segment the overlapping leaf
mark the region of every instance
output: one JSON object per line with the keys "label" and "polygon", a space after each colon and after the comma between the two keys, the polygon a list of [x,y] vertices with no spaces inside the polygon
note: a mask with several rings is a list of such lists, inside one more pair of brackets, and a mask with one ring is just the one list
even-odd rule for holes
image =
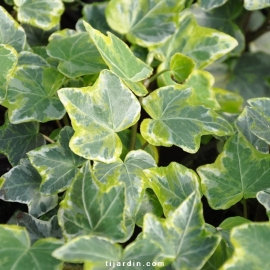
{"label": "overlapping leaf", "polygon": [[7,83],[17,63],[17,60],[18,56],[16,50],[12,47],[8,45],[4,45],[0,44],[0,60],[1,64],[0,69],[0,104],[6,95],[7,85]]}
{"label": "overlapping leaf", "polygon": [[222,5],[228,1],[229,0],[199,0],[200,5],[203,9],[208,10],[210,10]]}
{"label": "overlapping leaf", "polygon": [[15,270],[34,269],[44,270],[48,269],[48,265],[52,269],[61,269],[64,263],[52,257],[51,253],[62,245],[61,241],[51,238],[43,239],[38,241],[33,245],[31,246],[29,237],[25,229],[21,227],[8,225],[0,225],[0,238],[1,238],[0,255],[1,259],[0,266],[3,269],[17,269]]}
{"label": "overlapping leaf", "polygon": [[222,152],[218,157],[214,164],[200,166],[197,170],[201,178],[202,189],[205,196],[206,196],[211,207],[215,209],[226,209],[235,204],[243,198],[255,198],[257,192],[258,192],[269,187],[270,167],[270,156],[262,153],[257,150],[245,139],[243,135],[239,133],[232,136],[226,143]]}
{"label": "overlapping leaf", "polygon": [[9,161],[13,166],[18,165],[20,159],[26,157],[26,153],[29,151],[45,144],[45,140],[42,135],[38,133],[39,131],[39,124],[36,122],[23,123],[14,125],[10,123],[6,114],[5,124],[0,127],[0,152],[6,155]]}
{"label": "overlapping leaf", "polygon": [[46,30],[50,29],[58,24],[61,16],[64,11],[64,6],[61,0],[13,0],[17,8],[18,16],[18,20],[22,23],[27,23],[39,28]]}
{"label": "overlapping leaf", "polygon": [[196,21],[193,15],[188,13],[182,13],[179,22],[179,27],[171,38],[168,39],[163,46],[155,50],[156,57],[163,61],[169,61],[174,54],[178,52],[183,54],[193,59],[196,64],[196,68],[200,69],[210,64],[227,53],[233,49],[237,46],[237,41],[230,36],[221,32],[208,28],[199,26]]}
{"label": "overlapping leaf", "polygon": [[8,114],[10,122],[16,124],[24,122],[35,121],[44,122],[55,119],[61,119],[65,112],[64,108],[58,97],[56,96],[56,92],[62,84],[65,77],[55,69],[42,66],[17,66],[9,81],[6,100],[3,105],[9,108]]}
{"label": "overlapping leaf", "polygon": [[245,8],[249,10],[253,10],[262,9],[270,6],[270,0],[244,0],[244,4]]}
{"label": "overlapping leaf", "polygon": [[69,145],[69,141],[74,132],[71,127],[66,127],[62,129],[59,135],[57,143],[48,145],[42,147],[31,151],[27,154],[32,164],[38,171],[42,178],[42,182],[40,187],[40,191],[44,194],[48,194],[57,193],[65,190],[69,185],[79,170],[78,167],[82,165],[86,160],[76,155],[70,150]]}
{"label": "overlapping leaf", "polygon": [[256,269],[267,269],[270,267],[270,263],[268,255],[270,242],[268,237],[270,232],[270,223],[268,222],[266,223],[260,223],[246,224],[239,227],[234,228],[231,233],[231,240],[235,250],[233,255],[221,268],[221,270],[233,270]]}
{"label": "overlapping leaf", "polygon": [[266,208],[266,211],[267,215],[269,218],[270,220],[270,189],[266,189],[268,190],[258,192],[256,196],[258,201]]}
{"label": "overlapping leaf", "polygon": [[67,37],[51,41],[47,47],[47,51],[50,56],[60,60],[60,62],[58,66],[58,70],[69,78],[73,78],[88,74],[95,73],[99,72],[107,67],[100,55],[93,42],[89,39],[89,35],[86,33],[79,33],[68,37]]}
{"label": "overlapping leaf", "polygon": [[7,44],[13,47],[18,52],[22,51],[23,50],[25,45],[26,37],[24,30],[2,6],[0,6],[0,44]]}
{"label": "overlapping leaf", "polygon": [[191,88],[170,86],[167,86],[159,89],[153,92],[147,97],[143,99],[143,106],[146,111],[153,119],[144,119],[141,125],[141,134],[148,142],[154,145],[171,146],[173,144],[180,147],[185,151],[192,153],[194,153],[199,149],[200,139],[201,135],[211,134],[219,136],[231,135],[233,131],[230,125],[227,121],[211,110],[199,105],[194,105],[194,100],[196,98]]}
{"label": "overlapping leaf", "polygon": [[173,162],[167,167],[152,168],[144,170],[144,174],[145,173],[149,180],[149,185],[153,190],[157,196],[163,208],[164,214],[166,217],[177,208],[191,193],[195,191],[199,191],[199,178],[195,172],[177,163]]}
{"label": "overlapping leaf", "polygon": [[134,56],[127,45],[121,40],[111,33],[108,33],[108,38],[100,32],[91,27],[88,23],[84,22],[84,26],[100,53],[102,57],[111,70],[123,80],[128,87],[136,94],[140,96],[146,95],[147,91],[145,87],[139,82],[150,76],[152,72],[152,68]]}
{"label": "overlapping leaf", "polygon": [[92,87],[78,88],[64,88],[59,91],[59,96],[65,107],[71,119],[75,133],[70,142],[70,146],[73,152],[83,157],[108,163],[116,161],[121,154],[122,146],[121,142],[116,133],[129,127],[137,122],[140,114],[140,105],[138,101],[129,89],[121,82],[119,78],[110,71],[105,70],[100,73],[99,78]]}
{"label": "overlapping leaf", "polygon": [[161,248],[161,252],[155,259],[155,261],[168,263],[172,262],[173,267],[176,269],[200,269],[212,254],[219,243],[220,238],[217,236],[209,234],[205,229],[202,211],[202,205],[198,196],[194,192],[165,220],[160,220],[151,214],[147,214],[144,219],[143,238],[154,243]]}
{"label": "overlapping leaf", "polygon": [[8,172],[2,176],[4,183],[0,190],[0,198],[6,201],[18,202],[23,203],[28,205],[29,211],[30,214],[36,217],[41,215],[47,212],[52,209],[57,205],[58,201],[58,195],[46,196],[42,195],[39,191],[39,187],[41,182],[41,178],[37,171],[35,170],[27,159],[22,159],[19,165],[14,167]]}
{"label": "overlapping leaf", "polygon": [[130,151],[127,155],[124,161],[119,159],[115,162],[110,164],[100,163],[95,163],[94,168],[94,173],[98,180],[102,183],[109,185],[115,184],[118,182],[124,182],[126,189],[126,205],[127,215],[134,218],[142,202],[145,189],[148,181],[142,170],[157,166],[156,165],[155,161],[147,152],[140,150],[135,151]]}
{"label": "overlapping leaf", "polygon": [[105,191],[101,191],[100,189],[94,181],[91,174],[89,161],[76,176],[65,196],[65,198],[61,203],[58,215],[59,223],[63,230],[64,236],[70,239],[80,235],[93,235],[106,237],[115,241],[123,241],[125,238],[125,222],[124,218],[125,198],[125,194],[124,185],[114,185]]}
{"label": "overlapping leaf", "polygon": [[132,0],[111,0],[106,9],[106,18],[111,28],[122,34],[126,34],[127,39],[131,42],[145,47],[164,42],[169,36],[173,34],[176,28],[178,14],[184,7],[185,1],[181,0],[152,0],[148,1]]}

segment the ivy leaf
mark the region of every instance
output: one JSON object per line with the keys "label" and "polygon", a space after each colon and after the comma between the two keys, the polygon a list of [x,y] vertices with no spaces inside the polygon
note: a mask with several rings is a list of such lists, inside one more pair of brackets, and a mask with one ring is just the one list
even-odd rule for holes
{"label": "ivy leaf", "polygon": [[73,152],[83,157],[108,163],[116,161],[121,154],[122,146],[121,142],[116,133],[133,125],[138,121],[140,113],[140,105],[138,101],[129,89],[122,83],[118,77],[108,70],[103,70],[93,87],[77,88],[65,88],[58,91],[60,99],[64,105],[71,119],[75,133],[70,142],[70,147]]}
{"label": "ivy leaf", "polygon": [[170,69],[173,76],[176,80],[180,83],[184,82],[192,72],[195,66],[195,62],[190,58],[182,54],[178,53],[176,53],[176,54],[172,56],[170,63]]}
{"label": "ivy leaf", "polygon": [[107,67],[100,55],[93,42],[89,39],[89,35],[86,33],[80,33],[67,37],[59,39],[53,39],[49,44],[46,49],[49,56],[53,57],[60,60],[60,62],[58,66],[58,70],[69,78],[73,78],[85,75],[99,72]]}
{"label": "ivy leaf", "polygon": [[8,172],[2,176],[4,183],[1,188],[0,193],[0,197],[2,200],[22,203],[27,204],[29,209],[29,213],[34,216],[37,217],[47,212],[52,209],[57,205],[58,201],[58,195],[46,196],[42,195],[39,191],[39,187],[41,182],[41,178],[37,171],[32,167],[28,159],[21,159],[20,164],[14,167]]}
{"label": "ivy leaf", "polygon": [[270,232],[270,222],[266,223],[257,223],[247,224],[234,228],[231,233],[231,240],[235,250],[233,255],[221,268],[221,270],[231,270],[254,269],[269,269],[270,265],[268,254],[269,251],[268,248],[270,244],[269,238],[268,236]]}
{"label": "ivy leaf", "polygon": [[244,0],[244,7],[248,10],[253,10],[262,9],[270,6],[270,0],[261,0],[257,1],[253,0]]}
{"label": "ivy leaf", "polygon": [[120,242],[125,240],[125,222],[124,218],[125,196],[124,186],[119,184],[112,186],[107,190],[103,192],[100,189],[94,181],[91,174],[89,161],[76,176],[67,192],[63,201],[61,202],[58,214],[59,223],[66,238],[70,239],[80,235],[90,235],[106,237],[114,241]]}
{"label": "ivy leaf", "polygon": [[25,45],[26,41],[26,36],[24,30],[2,6],[0,6],[0,44],[6,44],[11,46],[18,52],[22,51]]}
{"label": "ivy leaf", "polygon": [[229,0],[199,0],[200,5],[203,9],[208,10],[210,10],[222,5],[228,1]]}
{"label": "ivy leaf", "polygon": [[219,136],[223,136],[232,134],[233,130],[227,121],[214,112],[202,106],[194,105],[195,95],[191,88],[171,86],[167,86],[159,89],[153,92],[145,98],[143,100],[143,106],[146,111],[153,119],[144,119],[141,125],[141,135],[151,144],[159,146],[168,146],[175,145],[182,148],[185,151],[191,153],[198,151],[200,143],[200,138],[202,135],[211,134]]}
{"label": "ivy leaf", "polygon": [[32,244],[41,238],[46,238],[50,237],[61,238],[62,236],[62,232],[58,224],[57,216],[53,216],[50,220],[46,221],[41,220],[34,217],[26,213],[20,212],[19,212],[16,217],[17,225],[21,226],[26,227],[27,230]]}
{"label": "ivy leaf", "polygon": [[203,193],[207,198],[210,205],[213,209],[226,209],[235,204],[243,198],[254,198],[258,192],[269,187],[269,182],[270,172],[269,168],[270,164],[270,158],[268,154],[264,154],[255,149],[244,137],[241,133],[233,135],[224,146],[223,152],[220,154],[214,164],[204,165],[198,168],[197,171],[201,178],[201,182]]}
{"label": "ivy leaf", "polygon": [[98,162],[94,164],[94,173],[98,180],[102,183],[109,185],[117,184],[119,182],[124,182],[126,189],[126,209],[128,217],[134,218],[142,202],[145,189],[148,181],[142,170],[157,166],[156,165],[155,160],[147,152],[140,150],[135,151],[130,151],[127,155],[124,161],[118,159],[116,162],[108,164]]}
{"label": "ivy leaf", "polygon": [[42,66],[49,67],[49,65],[47,61],[43,58],[37,54],[31,52],[25,51],[21,51],[23,52],[20,52],[18,56],[19,56],[17,66],[32,65],[35,63],[35,66]]}
{"label": "ivy leaf", "polygon": [[7,156],[10,163],[14,166],[18,165],[21,158],[25,158],[27,152],[45,144],[45,140],[42,135],[38,133],[39,131],[39,123],[35,122],[23,123],[14,125],[10,123],[8,119],[6,113],[5,118],[5,124],[0,127],[0,152]]}
{"label": "ivy leaf", "polygon": [[53,68],[37,66],[18,66],[15,70],[10,79],[7,92],[7,96],[4,104],[8,109],[9,120],[14,124],[25,122],[34,121],[45,122],[56,119],[61,119],[65,112],[64,108],[59,99],[55,94],[62,84],[64,79],[63,75]]}
{"label": "ivy leaf", "polygon": [[155,261],[168,263],[172,262],[173,267],[177,269],[200,269],[212,254],[218,245],[220,238],[215,235],[210,235],[205,229],[202,211],[202,205],[198,196],[193,192],[165,221],[157,218],[151,214],[146,214],[144,219],[143,238],[154,243],[161,248],[160,254],[155,259]]}
{"label": "ivy leaf", "polygon": [[148,91],[146,89],[140,82],[150,76],[153,70],[152,68],[139,59],[135,57],[126,44],[121,40],[111,33],[108,33],[108,37],[91,27],[88,23],[84,22],[84,26],[100,53],[102,57],[111,70],[123,80],[131,89],[136,95],[141,96],[146,95]]}
{"label": "ivy leaf", "polygon": [[191,193],[195,191],[199,191],[199,179],[197,175],[194,171],[172,161],[168,167],[164,167],[152,168],[144,170],[145,175],[149,178],[149,187],[154,191],[158,198],[163,208],[164,214],[165,216],[169,216]]}
{"label": "ivy leaf", "polygon": [[43,239],[38,241],[33,245],[31,247],[29,237],[25,229],[21,227],[9,225],[0,225],[0,236],[1,240],[0,253],[1,261],[0,265],[2,269],[17,269],[15,270],[34,269],[44,270],[48,269],[48,264],[51,269],[61,269],[64,263],[52,257],[51,254],[54,250],[62,245],[62,241],[57,240],[52,238]]}
{"label": "ivy leaf", "polygon": [[[0,44],[0,60],[1,64],[0,69],[0,103],[4,100],[7,90],[7,84],[10,77],[17,63],[18,56],[16,50],[10,46],[8,45],[4,45]],[[1,9],[0,12],[1,14]]]}
{"label": "ivy leaf", "polygon": [[49,194],[58,193],[64,191],[70,184],[72,180],[75,176],[79,170],[78,167],[82,165],[86,160],[76,155],[70,150],[69,145],[69,141],[74,132],[71,127],[67,126],[61,130],[58,138],[58,142],[54,144],[47,145],[37,149],[31,151],[27,153],[31,163],[36,169],[42,177],[42,182],[40,186],[40,191],[44,194]]}
{"label": "ivy leaf", "polygon": [[144,47],[161,43],[168,39],[169,36],[173,34],[176,28],[177,19],[177,15],[184,7],[185,1],[181,0],[180,1],[170,0],[151,0],[147,2],[143,1],[121,0],[111,0],[106,9],[106,19],[111,28],[122,34],[126,34],[127,39],[132,43],[134,43]]}
{"label": "ivy leaf", "polygon": [[64,10],[64,6],[61,0],[14,0],[18,14],[18,20],[22,23],[27,23],[36,27],[46,30],[48,30],[55,26],[60,22],[60,18]]}
{"label": "ivy leaf", "polygon": [[228,35],[218,31],[212,29],[199,26],[196,21],[195,17],[191,14],[187,13],[182,13],[179,22],[179,27],[171,38],[170,38],[159,48],[154,50],[155,55],[159,60],[164,61],[169,61],[174,54],[178,52],[187,56],[193,59],[196,65],[196,69],[201,69],[210,64],[227,53],[233,49],[237,46],[237,41],[233,38]]}
{"label": "ivy leaf", "polygon": [[269,218],[270,220],[270,191],[269,189],[267,190],[258,192],[256,196],[258,201],[266,208],[266,211],[267,215]]}

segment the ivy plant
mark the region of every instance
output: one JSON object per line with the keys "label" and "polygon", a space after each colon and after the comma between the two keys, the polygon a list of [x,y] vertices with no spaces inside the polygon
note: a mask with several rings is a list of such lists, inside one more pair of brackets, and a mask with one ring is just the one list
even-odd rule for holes
{"label": "ivy plant", "polygon": [[0,8],[0,157],[3,162],[0,181],[0,269],[24,270],[29,269],[115,269],[212,270],[270,269],[270,261],[267,254],[270,246],[270,157],[269,153],[270,135],[270,0],[148,0],[120,0],[98,1],[60,0],[4,0]]}

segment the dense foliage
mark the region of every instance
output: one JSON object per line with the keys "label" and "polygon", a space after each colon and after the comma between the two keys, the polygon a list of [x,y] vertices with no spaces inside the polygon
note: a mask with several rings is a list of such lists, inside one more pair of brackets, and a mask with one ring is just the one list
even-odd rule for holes
{"label": "dense foliage", "polygon": [[[0,147],[3,174],[0,179],[0,269],[24,270],[29,269],[138,269],[213,270],[269,269],[270,223],[270,37],[270,0],[113,0],[106,2],[63,0],[5,0],[0,7],[0,99],[1,108]],[[14,207],[20,209],[13,214]]]}

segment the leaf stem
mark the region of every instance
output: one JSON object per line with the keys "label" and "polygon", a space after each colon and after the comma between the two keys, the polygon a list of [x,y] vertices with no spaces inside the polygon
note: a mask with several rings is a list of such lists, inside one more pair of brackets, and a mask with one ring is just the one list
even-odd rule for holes
{"label": "leaf stem", "polygon": [[149,142],[147,140],[141,147],[140,149],[143,150],[149,145]]}
{"label": "leaf stem", "polygon": [[65,114],[62,120],[63,120],[65,126],[70,126],[69,120],[67,116],[67,114]]}
{"label": "leaf stem", "polygon": [[145,87],[146,87],[158,77],[162,74],[166,72],[170,71],[170,69],[165,69],[161,71],[155,74],[155,75],[148,79],[146,79],[144,85],[145,83]]}
{"label": "leaf stem", "polygon": [[60,128],[61,130],[62,126],[62,125],[60,121],[58,120],[56,120],[56,123],[59,129]]}
{"label": "leaf stem", "polygon": [[131,134],[130,147],[130,151],[134,150],[135,149],[136,141],[137,134],[138,122],[136,122],[131,128]]}
{"label": "leaf stem", "polygon": [[55,143],[55,141],[51,139],[47,136],[44,134],[41,135],[45,138],[45,140],[51,143]]}
{"label": "leaf stem", "polygon": [[246,199],[244,198],[242,199],[243,209],[243,216],[244,218],[248,218],[247,205]]}

